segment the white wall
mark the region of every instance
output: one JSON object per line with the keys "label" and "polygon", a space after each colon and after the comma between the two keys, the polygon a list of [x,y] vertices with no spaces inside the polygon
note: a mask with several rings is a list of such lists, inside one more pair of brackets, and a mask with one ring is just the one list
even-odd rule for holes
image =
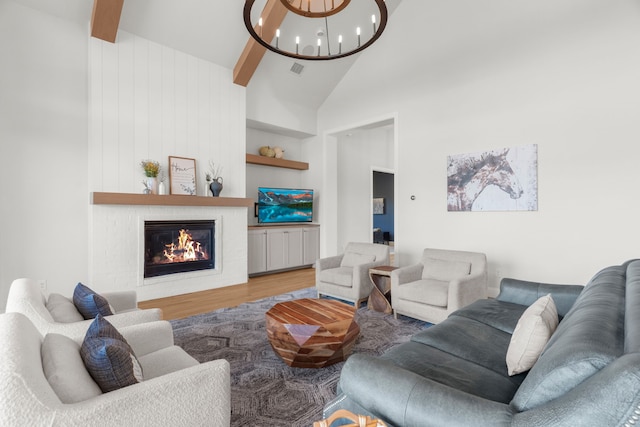
{"label": "white wall", "polygon": [[0,224],[0,311],[4,308],[9,287],[14,278],[25,277],[47,280],[49,291],[58,292],[73,288],[78,281],[86,281],[88,276],[87,258],[88,200],[87,159],[87,52],[88,28],[47,15],[9,1],[1,1],[0,6],[0,50],[3,58],[0,70],[0,175]]}
{"label": "white wall", "polygon": [[373,221],[372,214],[372,172],[374,168],[394,169],[394,152],[393,129],[388,127],[374,129],[356,130],[338,136],[337,148],[338,152],[337,164],[338,180],[338,201],[337,205],[339,218],[338,227],[338,249],[342,251],[348,242],[372,242]]}
{"label": "white wall", "polygon": [[[133,286],[111,276],[100,279],[91,275],[89,265],[101,262],[90,244],[95,242],[96,216],[88,198],[91,191],[141,192],[142,187],[139,163],[144,157],[165,161],[169,154],[197,158],[200,180],[209,159],[224,166],[225,187],[222,196],[245,197],[245,89],[231,84],[231,71],[121,32],[116,46],[90,39],[88,22],[84,25],[54,17],[10,1],[2,1],[0,5],[0,47],[4,60],[0,72],[0,179],[3,185],[0,195],[1,240],[9,243],[0,245],[0,311],[4,308],[9,287],[14,278],[29,277],[46,280],[49,292],[69,294],[78,281],[82,281],[98,289]],[[207,283],[182,282],[170,290],[167,284],[144,288],[143,294],[152,297],[240,283],[246,279],[246,208],[224,208],[208,212],[229,228],[220,234],[231,241],[222,246],[224,268],[218,269]],[[95,115],[90,117],[89,90],[94,104],[98,98],[101,109],[91,108]],[[122,223],[137,222],[129,208]],[[89,50],[93,72],[89,89]],[[105,207],[97,216],[111,210]],[[137,233],[137,228],[132,226],[129,232]],[[100,270],[92,267],[93,275]],[[151,216],[163,215],[152,211]]]}
{"label": "white wall", "polygon": [[[640,57],[635,53],[640,42],[640,8],[634,0],[611,2],[580,0],[531,2],[499,0],[489,4],[472,0],[404,2],[395,11],[382,38],[362,55],[319,111],[320,133],[397,110],[398,154],[396,180],[396,257],[403,266],[417,261],[424,246],[486,252],[490,265],[490,285],[495,289],[501,276],[552,282],[585,283],[599,268],[637,257],[636,221],[640,213],[640,198],[634,196],[640,182],[637,170],[640,106]],[[524,144],[538,144],[539,207],[537,212],[475,212],[449,213],[446,209],[446,157],[450,154],[472,152]],[[331,156],[331,138],[321,140]],[[322,181],[332,187],[334,178],[324,177]]]}
{"label": "white wall", "polygon": [[168,170],[168,156],[194,158],[196,162],[198,195],[207,195],[205,176],[210,160],[221,167],[225,185],[221,195],[231,197],[245,197],[245,88],[232,83],[231,70],[120,30],[117,43],[113,44],[94,38],[90,38],[90,152],[90,190],[95,191],[142,193],[144,175],[139,163],[144,159],[158,160],[165,174]]}
{"label": "white wall", "polygon": [[[288,98],[287,93],[280,93],[278,86],[274,85],[271,80],[275,74],[290,73],[286,68],[273,66],[285,64],[290,67],[290,61],[285,62],[279,58],[263,58],[258,69],[247,86],[247,118],[260,122],[296,131],[312,134],[317,134],[317,109],[298,104]],[[293,86],[287,90],[296,90]],[[275,55],[268,52],[267,55]]]}
{"label": "white wall", "polygon": [[[90,105],[90,137],[89,144],[90,190],[140,194],[144,175],[139,163],[144,159],[158,160],[166,173],[168,166],[168,156],[195,158],[199,196],[209,196],[204,177],[210,160],[221,166],[224,185],[221,196],[245,197],[245,88],[233,84],[230,70],[119,30],[117,44],[91,39],[89,47]],[[90,212],[89,274],[93,289],[137,290],[139,300],[150,299],[215,288],[245,282],[247,278],[247,208],[212,208],[149,206],[105,206],[93,205]],[[216,220],[216,269],[174,275],[142,280],[143,226],[145,220],[187,220],[206,219]]]}

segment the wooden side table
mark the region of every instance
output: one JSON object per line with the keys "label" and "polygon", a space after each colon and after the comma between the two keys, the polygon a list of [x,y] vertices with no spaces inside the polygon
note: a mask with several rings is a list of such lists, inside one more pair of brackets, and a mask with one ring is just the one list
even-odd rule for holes
{"label": "wooden side table", "polygon": [[369,273],[370,279],[374,286],[368,300],[368,309],[383,312],[387,314],[392,313],[392,308],[390,300],[391,285],[390,280],[390,276],[392,271],[398,268],[393,266],[380,266],[369,269]]}

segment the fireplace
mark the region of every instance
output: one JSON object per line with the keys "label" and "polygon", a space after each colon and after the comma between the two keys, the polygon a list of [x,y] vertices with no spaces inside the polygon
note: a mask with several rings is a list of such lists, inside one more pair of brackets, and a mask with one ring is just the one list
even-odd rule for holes
{"label": "fireplace", "polygon": [[144,278],[171,274],[188,272],[215,268],[215,220],[194,220],[190,221],[144,221]]}

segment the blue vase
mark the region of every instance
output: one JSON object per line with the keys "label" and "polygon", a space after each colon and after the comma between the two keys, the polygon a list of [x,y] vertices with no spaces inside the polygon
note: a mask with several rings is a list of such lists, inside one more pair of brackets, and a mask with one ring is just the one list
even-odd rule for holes
{"label": "blue vase", "polygon": [[222,177],[219,177],[215,179],[210,183],[209,187],[212,193],[213,197],[218,197],[220,193],[223,188],[223,181]]}

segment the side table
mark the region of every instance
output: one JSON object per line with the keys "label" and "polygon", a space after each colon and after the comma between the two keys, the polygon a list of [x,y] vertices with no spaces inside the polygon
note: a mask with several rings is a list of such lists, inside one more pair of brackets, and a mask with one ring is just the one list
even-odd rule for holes
{"label": "side table", "polygon": [[392,271],[398,268],[393,266],[379,266],[369,269],[369,273],[370,279],[374,286],[372,291],[369,296],[367,308],[373,310],[383,312],[387,314],[392,314],[392,308],[390,300],[390,290],[391,292],[390,276]]}

